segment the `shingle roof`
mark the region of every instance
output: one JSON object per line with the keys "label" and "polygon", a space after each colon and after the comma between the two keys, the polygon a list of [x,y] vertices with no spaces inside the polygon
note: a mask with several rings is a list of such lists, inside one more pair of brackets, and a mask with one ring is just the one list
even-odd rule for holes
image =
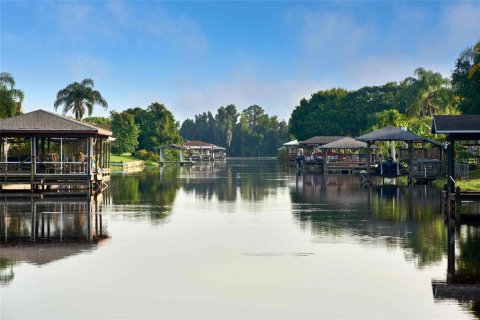
{"label": "shingle roof", "polygon": [[39,134],[77,134],[111,136],[112,132],[95,126],[91,124],[78,121],[61,116],[60,115],[43,110],[37,110],[32,112],[0,120],[0,134],[28,134],[32,135]]}
{"label": "shingle roof", "polygon": [[349,137],[345,137],[345,138],[337,140],[319,147],[321,149],[354,149],[367,148],[367,144],[364,142],[358,141],[354,139]]}
{"label": "shingle roof", "polygon": [[313,137],[308,139],[300,142],[299,144],[302,145],[315,145],[317,146],[326,144],[346,137],[344,136],[315,136]]}
{"label": "shingle roof", "polygon": [[432,133],[480,133],[480,115],[434,115],[432,123]]}
{"label": "shingle roof", "polygon": [[401,141],[428,142],[436,145],[440,145],[439,143],[432,140],[415,134],[409,131],[400,129],[392,126],[388,126],[371,132],[356,138],[356,140],[367,142],[382,141]]}

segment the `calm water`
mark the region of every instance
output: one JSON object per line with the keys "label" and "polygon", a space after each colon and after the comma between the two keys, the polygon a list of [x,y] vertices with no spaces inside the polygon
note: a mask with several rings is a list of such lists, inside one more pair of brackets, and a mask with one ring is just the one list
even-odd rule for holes
{"label": "calm water", "polygon": [[[237,161],[218,165],[189,168],[164,168],[133,174],[114,174],[106,191],[96,199],[49,199],[10,197],[0,200],[0,319],[205,318],[382,318],[417,318],[470,319],[480,315],[480,304],[474,301],[476,292],[460,296],[448,289],[456,284],[474,283],[480,273],[480,233],[477,227],[462,226],[449,231],[442,217],[439,191],[433,187],[387,185],[368,188],[361,187],[359,177],[346,175],[324,177],[314,174],[297,175],[295,170],[287,170],[274,161]],[[445,290],[437,290],[435,298],[432,285],[440,282]]]}

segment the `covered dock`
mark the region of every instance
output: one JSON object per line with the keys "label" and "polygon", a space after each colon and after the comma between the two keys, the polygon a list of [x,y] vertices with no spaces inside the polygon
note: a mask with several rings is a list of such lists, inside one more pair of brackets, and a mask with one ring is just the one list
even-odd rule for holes
{"label": "covered dock", "polygon": [[0,185],[3,189],[8,185],[29,185],[33,191],[47,188],[68,189],[74,187],[80,187],[97,190],[102,188],[104,176],[109,175],[110,154],[112,138],[112,132],[89,124],[64,117],[57,114],[41,110],[32,112],[0,120]]}
{"label": "covered dock", "polygon": [[[193,165],[198,161],[209,161],[226,160],[226,148],[205,142],[201,141],[187,141],[182,144],[171,144],[158,147],[159,153],[159,162],[161,165],[168,164]],[[177,150],[179,154],[179,160],[167,160],[165,156],[165,150]]]}
{"label": "covered dock", "polygon": [[[371,168],[371,153],[374,142],[390,142],[390,158],[383,160],[379,158],[379,166],[373,171],[369,170],[367,174],[377,174],[383,177],[387,177],[391,178],[403,175],[408,175],[410,184],[414,179],[421,180],[432,180],[444,176],[445,170],[443,159],[443,145],[425,137],[420,136],[409,131],[405,128],[402,129],[391,126],[387,126],[356,138],[356,139],[367,143],[367,168]],[[425,144],[428,143],[437,149],[434,157],[427,159],[418,156],[422,154],[416,151],[415,144]],[[403,142],[407,144],[408,155],[408,159],[401,159],[397,157],[397,151],[395,146],[395,142]],[[408,168],[404,167],[403,163],[408,164]]]}
{"label": "covered dock", "polygon": [[447,218],[454,218],[458,224],[463,217],[462,208],[462,202],[480,202],[480,192],[465,192],[456,187],[456,179],[460,170],[468,170],[468,164],[459,165],[456,161],[455,146],[457,143],[480,146],[480,115],[435,115],[432,121],[432,133],[446,135],[447,145],[447,185],[443,193],[444,205],[446,209]]}
{"label": "covered dock", "polygon": [[[346,137],[320,146],[316,149],[320,149],[325,156],[323,157],[324,161],[324,165],[323,172],[346,172],[350,173],[356,171],[367,170],[367,156],[366,152],[362,153],[359,151],[367,148],[367,143],[360,141],[358,141],[350,137]],[[337,150],[337,153],[330,153],[331,150]]]}

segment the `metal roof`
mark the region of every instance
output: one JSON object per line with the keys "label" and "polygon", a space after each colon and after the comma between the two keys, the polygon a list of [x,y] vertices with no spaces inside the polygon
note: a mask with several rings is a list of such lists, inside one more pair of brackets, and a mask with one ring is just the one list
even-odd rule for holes
{"label": "metal roof", "polygon": [[290,145],[290,147],[293,146],[298,146],[299,142],[295,139],[295,140],[290,141],[283,144],[283,146],[289,147]]}
{"label": "metal roof", "polygon": [[96,136],[94,135],[108,136],[106,137],[112,136],[112,132],[106,129],[100,128],[88,123],[78,121],[64,117],[63,116],[40,109],[35,111],[12,117],[0,120],[0,134],[14,136],[25,136],[48,135],[60,135],[64,136],[75,135]]}
{"label": "metal roof", "polygon": [[434,115],[432,122],[432,133],[442,133],[446,134],[453,133],[480,133],[480,115]]}
{"label": "metal roof", "polygon": [[320,149],[354,149],[367,148],[367,143],[359,141],[356,140],[350,137],[345,137],[345,138],[337,140],[327,144],[317,147]]}
{"label": "metal roof", "polygon": [[417,135],[409,131],[401,129],[392,126],[388,126],[371,132],[356,138],[356,140],[367,142],[382,141],[396,141],[419,142],[428,142],[440,146],[441,144],[428,138]]}
{"label": "metal roof", "polygon": [[345,138],[345,136],[315,136],[313,137],[303,141],[299,142],[299,145],[311,145],[318,146],[333,142],[334,141],[339,140],[343,138]]}

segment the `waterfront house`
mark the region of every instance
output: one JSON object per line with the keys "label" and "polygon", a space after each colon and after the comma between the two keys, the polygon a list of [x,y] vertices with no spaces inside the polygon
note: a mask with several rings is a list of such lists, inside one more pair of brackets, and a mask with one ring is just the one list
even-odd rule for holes
{"label": "waterfront house", "polygon": [[102,184],[103,176],[109,175],[110,149],[112,138],[112,132],[87,123],[78,121],[42,110],[32,112],[0,120],[0,186],[11,185],[30,185],[32,189],[37,190],[46,186],[50,189],[60,186],[68,187],[75,186],[81,186],[88,189],[98,189]]}

